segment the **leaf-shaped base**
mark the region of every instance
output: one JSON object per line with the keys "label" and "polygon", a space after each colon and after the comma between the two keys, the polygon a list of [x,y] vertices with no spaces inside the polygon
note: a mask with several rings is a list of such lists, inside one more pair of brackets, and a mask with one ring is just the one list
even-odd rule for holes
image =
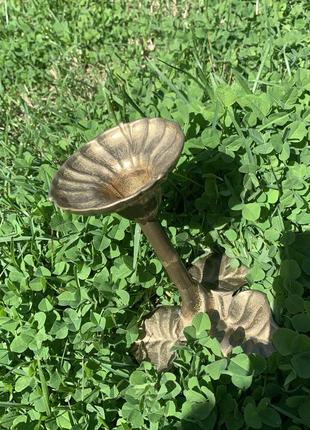
{"label": "leaf-shaped base", "polygon": [[209,293],[209,308],[207,311],[210,317],[212,324],[211,335],[215,337],[219,340],[223,355],[228,355],[234,346],[241,346],[246,354],[255,353],[264,356],[268,356],[273,352],[272,339],[272,335],[277,326],[273,320],[268,300],[265,294],[261,292],[252,290],[248,290],[235,295],[228,292],[223,292],[213,291]]}
{"label": "leaf-shaped base", "polygon": [[[236,269],[230,269],[229,258],[225,256],[221,257],[204,256],[202,260],[198,261],[198,269],[191,270],[192,275],[200,282],[204,279],[204,285],[214,285],[218,290],[205,291],[200,288],[200,293],[204,296],[202,302],[206,308],[200,310],[208,312],[212,325],[210,335],[217,338],[220,343],[223,355],[228,355],[235,346],[241,346],[246,354],[255,353],[264,356],[268,356],[273,352],[272,335],[277,326],[273,320],[269,303],[265,294],[261,292],[252,290],[243,291],[236,294],[236,290],[246,283],[245,278],[247,271],[244,267]],[[134,355],[138,361],[147,360],[151,361],[159,371],[167,368],[173,360],[172,347],[179,343],[186,341],[183,331],[186,326],[190,325],[191,321],[182,319],[180,307],[174,307],[164,306],[159,308],[144,320],[140,338],[134,345]]]}
{"label": "leaf-shaped base", "polygon": [[231,259],[225,255],[216,254],[211,251],[199,257],[194,261],[192,266],[189,271],[192,277],[204,287],[214,290],[223,291],[235,291],[247,284],[246,277],[249,270],[244,266],[240,266],[236,268],[231,267]]}
{"label": "leaf-shaped base", "polygon": [[143,321],[141,337],[134,345],[134,357],[140,362],[144,360],[151,361],[159,371],[166,369],[170,364],[173,358],[174,353],[171,350],[176,344],[187,340],[183,334],[184,326],[182,323],[180,312],[180,307],[176,306],[162,306],[157,309],[148,317]]}

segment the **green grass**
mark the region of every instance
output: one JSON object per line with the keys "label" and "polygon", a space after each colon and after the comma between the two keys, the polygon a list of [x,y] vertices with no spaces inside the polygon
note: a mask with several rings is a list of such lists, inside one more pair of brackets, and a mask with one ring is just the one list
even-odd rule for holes
{"label": "green grass", "polygon": [[[310,427],[310,339],[310,242],[309,187],[310,151],[308,143],[310,118],[309,19],[308,1],[258,0],[152,2],[94,1],[3,0],[0,5],[0,138],[1,142],[0,245],[0,429],[153,429],[302,429]],[[149,363],[138,365],[129,353],[140,319],[158,304],[173,304],[179,300],[156,257],[134,224],[116,215],[83,218],[58,211],[47,199],[50,180],[61,163],[81,145],[118,122],[136,119],[145,115],[177,120],[186,135],[185,149],[177,167],[165,183],[161,219],[187,265],[208,247],[221,248],[237,263],[250,267],[250,288],[266,292],[280,328],[274,339],[276,351],[271,358],[246,357],[237,347],[230,358],[222,358],[216,341],[190,338],[188,345],[178,350],[174,368],[158,375]]]}

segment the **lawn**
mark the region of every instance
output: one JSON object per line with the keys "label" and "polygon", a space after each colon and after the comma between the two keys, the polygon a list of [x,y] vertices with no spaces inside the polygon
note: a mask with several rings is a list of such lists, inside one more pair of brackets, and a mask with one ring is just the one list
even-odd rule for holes
{"label": "lawn", "polygon": [[[309,6],[307,0],[203,0],[189,1],[3,0],[0,4],[0,181],[0,428],[17,430],[174,429],[275,429],[299,430],[310,428],[310,191],[310,135]],[[177,349],[174,366],[159,375],[149,362],[138,364],[129,351],[137,337],[139,321],[159,304],[176,304],[179,298],[150,247],[135,224],[117,215],[81,217],[58,210],[47,198],[51,178],[67,157],[97,134],[123,121],[130,121],[146,116],[177,120],[186,137],[184,150],[177,166],[164,185],[160,219],[188,268],[193,260],[210,248],[225,252],[237,267],[240,263],[250,268],[248,288],[266,292],[279,328],[273,338],[275,353],[268,358],[245,354],[237,346],[229,357],[222,357],[217,340],[202,341],[192,329],[187,345]]]}

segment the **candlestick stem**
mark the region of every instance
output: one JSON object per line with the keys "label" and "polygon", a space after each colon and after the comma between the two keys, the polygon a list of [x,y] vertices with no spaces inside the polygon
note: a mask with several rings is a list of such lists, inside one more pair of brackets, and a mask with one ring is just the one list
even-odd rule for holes
{"label": "candlestick stem", "polygon": [[170,241],[161,225],[158,221],[151,221],[144,224],[140,224],[143,232],[150,243],[161,262],[171,280],[179,291],[181,298],[181,313],[186,318],[190,318],[200,310],[202,304],[198,286],[188,273],[177,252],[173,247]]}

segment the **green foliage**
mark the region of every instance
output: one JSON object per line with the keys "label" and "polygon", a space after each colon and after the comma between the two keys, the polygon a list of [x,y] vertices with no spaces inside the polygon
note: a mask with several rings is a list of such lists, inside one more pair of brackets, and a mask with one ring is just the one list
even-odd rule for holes
{"label": "green foliage", "polygon": [[[4,429],[155,429],[189,428],[238,430],[246,428],[299,430],[310,427],[309,405],[310,319],[309,290],[310,286],[309,179],[310,163],[309,134],[310,112],[309,33],[306,1],[254,1],[106,2],[80,0],[76,2],[22,1],[7,0],[1,3],[0,92],[1,189],[0,254],[0,427]],[[174,368],[158,375],[149,363],[136,364],[129,351],[138,334],[139,320],[158,304],[177,304],[178,298],[137,226],[115,214],[104,217],[80,217],[58,211],[47,199],[50,180],[60,164],[78,147],[115,123],[135,119],[145,115],[177,120],[186,134],[185,148],[176,170],[165,183],[161,216],[178,251],[188,264],[209,246],[222,248],[237,267],[241,263],[250,267],[249,287],[266,292],[280,328],[273,338],[276,351],[269,359],[246,355],[237,347],[229,358],[222,357],[218,342],[209,336],[210,321],[206,315],[198,314],[186,332],[188,343],[177,348]]]}

